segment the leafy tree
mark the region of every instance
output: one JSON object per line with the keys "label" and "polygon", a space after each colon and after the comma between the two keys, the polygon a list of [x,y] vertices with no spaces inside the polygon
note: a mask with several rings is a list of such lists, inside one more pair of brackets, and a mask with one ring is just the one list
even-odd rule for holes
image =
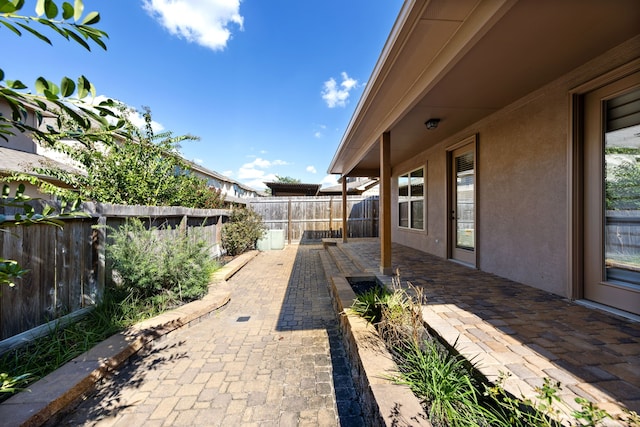
{"label": "leafy tree", "polygon": [[[53,148],[64,153],[81,165],[87,174],[78,173],[60,168],[38,168],[36,172],[59,179],[77,190],[81,198],[106,203],[133,205],[166,206],[180,206],[198,208],[223,208],[224,201],[220,192],[209,188],[205,180],[193,174],[184,160],[178,153],[179,143],[186,140],[197,140],[196,136],[188,135],[174,137],[172,132],[154,133],[152,126],[152,116],[149,108],[145,107],[143,115],[146,124],[142,130],[126,119],[123,131],[111,136],[111,140],[107,145],[87,139],[82,135],[78,135],[79,143],[74,144],[63,138],[54,142]],[[68,191],[53,187],[41,179],[25,174],[15,174],[11,180],[26,180],[40,187],[41,191],[66,196]],[[75,123],[68,118],[60,121],[66,130]],[[120,106],[122,116],[126,117],[124,106]],[[69,133],[60,131],[59,135]]]}
{"label": "leafy tree", "polygon": [[[8,137],[18,132],[29,132],[47,141],[54,132],[49,128],[42,130],[43,112],[55,109],[64,111],[76,124],[75,133],[82,132],[88,138],[99,140],[106,134],[116,131],[123,123],[120,119],[114,124],[108,122],[107,117],[119,118],[114,114],[112,100],[103,101],[97,105],[91,105],[85,101],[90,95],[95,96],[95,86],[84,76],[78,77],[76,81],[68,77],[63,77],[59,85],[39,76],[35,82],[36,94],[26,92],[27,87],[22,81],[6,79],[4,71],[0,67],[0,101],[4,101],[11,109],[11,116],[0,115],[0,138],[8,141]],[[0,28],[4,28],[19,36],[29,34],[48,44],[52,44],[51,40],[40,30],[45,28],[70,41],[74,42],[91,51],[89,41],[106,50],[104,39],[109,37],[107,33],[94,27],[101,19],[98,11],[85,14],[82,0],[74,0],[74,4],[65,1],[59,6],[52,0],[38,0],[35,7],[36,16],[21,15],[25,0],[0,0]],[[29,125],[26,120],[31,113],[36,119],[36,126]]]}
{"label": "leafy tree", "polygon": [[607,209],[614,210],[640,210],[640,161],[626,161],[612,169],[612,179],[608,179],[606,183],[606,203]]}
{"label": "leafy tree", "polygon": [[[19,80],[6,80],[4,71],[0,67],[0,102],[7,104],[11,110],[10,116],[0,115],[0,138],[7,140],[17,132],[28,132],[48,142],[54,133],[49,127],[44,130],[40,128],[43,123],[43,113],[54,108],[65,111],[76,124],[76,135],[79,131],[89,139],[100,140],[104,135],[115,132],[123,123],[120,119],[114,124],[109,123],[107,116],[117,117],[111,108],[113,101],[105,101],[96,106],[91,106],[81,100],[90,94],[95,95],[95,88],[86,77],[80,76],[76,81],[64,76],[59,86],[41,76],[35,82],[36,94],[26,93],[27,86]],[[84,13],[84,6],[82,0],[74,0],[74,4],[64,1],[60,7],[52,0],[38,0],[35,7],[35,16],[26,16],[21,14],[25,0],[0,0],[0,28],[5,29],[20,37],[25,33],[36,37],[46,43],[52,44],[50,39],[38,29],[48,29],[68,40],[73,41],[90,51],[89,41],[107,49],[103,39],[109,37],[106,33],[94,27],[101,19],[97,12]],[[46,223],[59,225],[57,220],[70,212],[46,207],[41,213],[35,213],[31,200],[24,195],[24,186],[19,186],[15,193],[15,197],[10,197],[11,189],[5,183],[0,200],[0,207],[3,214],[0,220],[0,231],[6,232],[8,227],[20,224],[29,225]],[[13,281],[26,273],[14,260],[0,259],[0,285],[14,285]],[[35,126],[29,125],[27,119],[31,113],[36,118]],[[11,217],[5,214],[7,210],[14,211]]]}
{"label": "leafy tree", "polygon": [[276,178],[275,182],[284,183],[301,183],[301,180],[297,179],[287,176],[282,176],[276,175]]}

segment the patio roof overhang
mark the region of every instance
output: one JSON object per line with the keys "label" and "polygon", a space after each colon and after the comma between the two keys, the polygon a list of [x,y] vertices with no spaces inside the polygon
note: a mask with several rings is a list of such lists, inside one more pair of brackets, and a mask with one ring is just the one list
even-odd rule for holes
{"label": "patio roof overhang", "polygon": [[[640,4],[637,0],[470,0],[451,1],[430,0],[406,0],[328,170],[332,175],[376,177],[380,175],[379,138],[385,132],[391,132],[390,163],[392,167],[447,138],[627,40],[639,34]],[[428,132],[424,122],[432,117],[442,119],[437,129]]]}

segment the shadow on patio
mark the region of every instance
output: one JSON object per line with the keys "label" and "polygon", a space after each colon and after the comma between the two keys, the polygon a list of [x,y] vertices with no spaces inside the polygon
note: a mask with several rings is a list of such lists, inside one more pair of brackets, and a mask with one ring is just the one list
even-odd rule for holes
{"label": "shadow on patio", "polygon": [[[351,369],[344,348],[337,318],[332,306],[329,291],[329,287],[320,258],[320,253],[323,249],[321,240],[313,239],[306,239],[297,246],[295,258],[277,321],[276,329],[281,332],[294,331],[324,331],[327,337],[321,337],[316,333],[304,334],[300,345],[301,363],[315,365],[316,369],[323,371],[326,366],[328,372],[330,368],[340,425],[357,427],[364,425],[358,400],[351,375]],[[315,379],[315,387],[321,387],[324,380],[319,377]],[[322,349],[328,340],[329,355],[322,354]],[[320,389],[320,394],[327,392]]]}
{"label": "shadow on patio", "polygon": [[[458,337],[458,350],[466,356],[476,361],[480,370],[493,381],[501,370],[513,374],[505,386],[509,391],[528,396],[534,387],[541,385],[544,376],[562,382],[561,395],[567,403],[573,403],[576,396],[584,397],[613,413],[620,412],[619,405],[640,413],[640,323],[579,305],[564,298],[481,271],[465,267],[395,243],[392,248],[392,267],[398,269],[403,282],[408,281],[423,289],[427,302],[423,309],[425,320],[438,334],[451,343]],[[377,272],[380,262],[379,239],[357,239],[338,246],[367,271]]]}

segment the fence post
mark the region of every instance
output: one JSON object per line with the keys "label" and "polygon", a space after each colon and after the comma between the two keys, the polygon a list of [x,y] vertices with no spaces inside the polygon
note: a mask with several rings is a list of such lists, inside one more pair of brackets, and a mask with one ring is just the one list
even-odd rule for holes
{"label": "fence post", "polygon": [[330,196],[329,203],[329,236],[327,237],[332,238],[333,236],[332,228],[333,222],[332,224],[333,219],[332,216],[333,200],[333,196]]}
{"label": "fence post", "polygon": [[288,239],[288,244],[291,245],[292,239],[292,201],[290,197],[288,200],[288,212],[287,214],[288,218],[287,223],[287,227],[288,233],[287,231]]}
{"label": "fence post", "polygon": [[95,271],[96,276],[97,294],[102,298],[104,295],[106,280],[106,232],[107,220],[106,216],[102,215],[98,218],[96,230],[94,230],[96,237],[96,245],[94,249],[96,252],[95,254],[97,258],[96,273]]}

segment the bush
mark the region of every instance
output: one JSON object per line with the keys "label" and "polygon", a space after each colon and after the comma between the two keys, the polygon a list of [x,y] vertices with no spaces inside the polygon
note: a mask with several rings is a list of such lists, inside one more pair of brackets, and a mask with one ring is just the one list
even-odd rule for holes
{"label": "bush", "polygon": [[130,289],[140,298],[152,298],[161,305],[168,306],[197,299],[206,294],[210,277],[215,265],[211,258],[207,242],[198,235],[188,235],[170,227],[161,231],[156,227],[147,227],[138,219],[128,220],[120,229],[113,229],[112,242],[107,249],[107,257],[111,261],[114,272],[120,279],[120,286]]}
{"label": "bush", "polygon": [[260,215],[251,209],[247,208],[234,208],[229,217],[229,222],[225,224],[222,230],[222,246],[228,255],[235,256],[255,248],[257,240],[263,237],[266,231],[266,228],[263,223]]}

